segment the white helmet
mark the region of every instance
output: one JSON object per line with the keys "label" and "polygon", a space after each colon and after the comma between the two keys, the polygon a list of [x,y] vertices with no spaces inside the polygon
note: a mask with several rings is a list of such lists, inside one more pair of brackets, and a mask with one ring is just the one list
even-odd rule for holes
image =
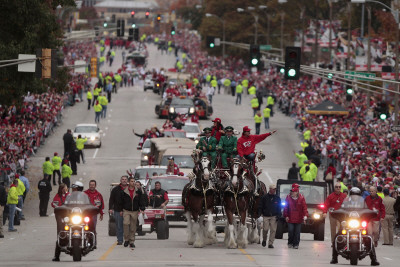
{"label": "white helmet", "polygon": [[352,187],[350,191],[350,195],[361,195],[361,190],[357,187]]}
{"label": "white helmet", "polygon": [[82,182],[78,181],[77,180],[74,184],[73,183],[71,187],[74,188],[82,187],[83,189],[84,186]]}

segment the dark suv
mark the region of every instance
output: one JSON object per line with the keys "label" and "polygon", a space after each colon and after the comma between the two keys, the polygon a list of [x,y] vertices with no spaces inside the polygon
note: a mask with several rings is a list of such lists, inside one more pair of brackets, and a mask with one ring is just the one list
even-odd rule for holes
{"label": "dark suv", "polygon": [[[293,183],[296,183],[300,185],[300,192],[305,198],[309,215],[305,223],[302,224],[301,229],[301,233],[309,233],[314,234],[314,240],[324,241],[325,225],[325,219],[323,215],[324,204],[327,196],[327,187],[325,182],[305,182],[301,181],[285,180],[279,179],[277,182],[277,194],[281,197],[282,213],[286,204],[285,201],[286,197],[290,192]],[[287,224],[284,218],[280,218],[278,221],[276,236],[277,239],[283,239],[283,234],[288,232]]]}

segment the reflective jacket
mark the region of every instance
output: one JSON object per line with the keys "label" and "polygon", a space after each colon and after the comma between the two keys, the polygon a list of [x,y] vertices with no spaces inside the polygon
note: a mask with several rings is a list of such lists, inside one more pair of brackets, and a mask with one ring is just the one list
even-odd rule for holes
{"label": "reflective jacket", "polygon": [[54,156],[52,159],[53,170],[58,170],[60,169],[60,165],[62,161],[62,159],[58,156]]}
{"label": "reflective jacket", "polygon": [[26,189],[24,183],[19,179],[18,178],[17,192],[18,196],[22,196],[24,193]]}
{"label": "reflective jacket", "polygon": [[53,164],[49,161],[45,161],[42,166],[43,172],[45,174],[52,175],[53,173],[54,167],[53,169]]}
{"label": "reflective jacket", "polygon": [[18,204],[18,198],[17,187],[13,184],[12,184],[9,190],[7,198],[7,204]]}
{"label": "reflective jacket", "polygon": [[72,174],[72,170],[67,164],[63,164],[61,174],[62,174],[62,178],[70,178]]}
{"label": "reflective jacket", "polygon": [[84,138],[78,138],[76,141],[76,147],[79,151],[80,150],[84,149],[84,145],[87,141],[87,138],[83,139]]}

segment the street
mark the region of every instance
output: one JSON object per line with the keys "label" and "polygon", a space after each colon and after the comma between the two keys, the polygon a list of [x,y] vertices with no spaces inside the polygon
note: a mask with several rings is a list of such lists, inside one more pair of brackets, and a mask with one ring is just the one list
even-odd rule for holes
{"label": "street", "polygon": [[[41,167],[46,156],[52,156],[54,152],[63,153],[62,135],[79,123],[94,123],[94,110],[88,111],[86,101],[65,109],[62,123],[47,140],[45,144],[31,160],[26,176],[31,179],[31,191],[24,209],[26,219],[17,228],[19,232],[5,234],[5,238],[0,240],[0,266],[178,266],[328,266],[331,259],[331,249],[329,223],[326,219],[325,242],[314,241],[311,234],[302,234],[299,250],[287,249],[287,233],[282,240],[275,240],[275,249],[264,248],[258,244],[251,244],[245,249],[226,249],[223,243],[224,234],[218,234],[218,243],[201,249],[194,248],[186,243],[186,223],[171,223],[170,236],[169,240],[157,240],[155,233],[144,235],[136,238],[135,250],[116,245],[116,237],[107,236],[108,202],[111,182],[118,182],[120,177],[128,170],[140,165],[140,151],[136,149],[139,139],[132,132],[132,128],[139,134],[154,124],[161,128],[164,121],[157,118],[153,109],[162,99],[150,90],[144,93],[142,81],[138,81],[133,87],[124,87],[119,89],[108,106],[107,118],[100,121],[99,127],[103,132],[101,148],[93,148],[85,149],[86,164],[78,164],[78,175],[71,177],[71,183],[80,180],[88,188],[89,179],[97,180],[97,190],[102,193],[106,204],[104,220],[98,223],[97,228],[98,238],[97,249],[82,258],[82,262],[74,263],[70,255],[61,254],[61,262],[52,262],[56,239],[56,224],[51,206],[48,210],[49,217],[39,217],[39,202],[37,194],[37,181],[42,175]],[[280,179],[285,179],[292,162],[298,162],[291,150],[299,150],[300,139],[294,128],[294,121],[275,109],[275,115],[270,120],[271,131],[277,130],[276,134],[268,138],[257,146],[257,150],[262,150],[266,155],[266,159],[258,165],[264,171],[260,178],[268,185]],[[255,131],[249,96],[243,94],[242,105],[235,105],[235,98],[230,95],[216,94],[213,99],[214,114],[211,119],[219,117],[225,127],[230,125],[242,133],[242,126],[250,126],[253,135]],[[378,260],[382,266],[397,266],[400,259],[398,252],[399,245],[397,239],[394,247],[377,246]],[[149,45],[149,69],[173,66],[175,59],[173,55],[161,55],[154,45]],[[104,66],[102,71],[112,70],[115,72],[121,64],[121,50],[117,50],[117,55],[112,67]],[[213,125],[211,120],[200,121],[202,128]],[[366,258],[359,262],[360,266],[370,266],[370,259]],[[349,261],[339,257],[339,265],[349,265]],[[51,200],[56,192],[57,187],[52,187]],[[263,123],[261,133],[265,132]]]}

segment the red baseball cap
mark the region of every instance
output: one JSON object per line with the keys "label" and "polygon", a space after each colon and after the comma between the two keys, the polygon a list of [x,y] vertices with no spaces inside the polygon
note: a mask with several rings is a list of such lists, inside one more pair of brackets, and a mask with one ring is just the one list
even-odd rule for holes
{"label": "red baseball cap", "polygon": [[221,123],[221,119],[220,118],[216,118],[211,122],[216,122]]}
{"label": "red baseball cap", "polygon": [[18,173],[16,175],[15,173],[15,178],[19,178],[20,177]]}
{"label": "red baseball cap", "polygon": [[248,126],[244,126],[243,128],[243,132],[250,132],[251,130]]}
{"label": "red baseball cap", "polygon": [[293,183],[295,184],[292,184],[292,188],[291,191],[294,192],[298,192],[299,191],[299,187],[300,187],[297,183]]}

